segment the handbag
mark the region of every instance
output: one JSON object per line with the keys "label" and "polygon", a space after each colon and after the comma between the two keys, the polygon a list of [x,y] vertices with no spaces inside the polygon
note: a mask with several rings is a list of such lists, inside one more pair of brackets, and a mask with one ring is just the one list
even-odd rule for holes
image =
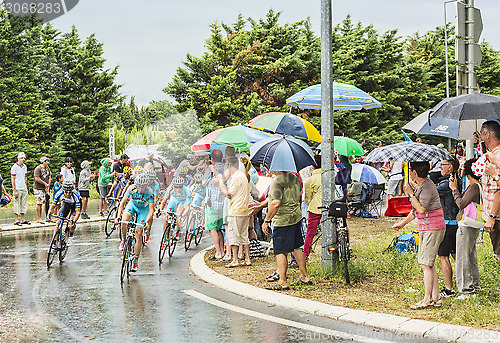
{"label": "handbag", "polygon": [[348,206],[346,203],[340,202],[333,202],[329,207],[328,211],[328,215],[329,217],[342,218],[347,218]]}
{"label": "handbag", "polygon": [[480,204],[472,202],[464,208],[464,212],[461,221],[465,227],[466,226],[478,229],[482,229],[484,227],[485,221],[482,217],[482,205],[481,201],[482,197],[482,186],[478,183],[479,188],[480,192]]}

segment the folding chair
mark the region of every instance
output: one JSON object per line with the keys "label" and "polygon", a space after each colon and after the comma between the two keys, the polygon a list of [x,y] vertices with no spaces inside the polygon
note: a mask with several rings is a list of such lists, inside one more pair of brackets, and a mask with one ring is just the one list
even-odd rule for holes
{"label": "folding chair", "polygon": [[366,213],[372,216],[380,217],[382,214],[382,210],[383,204],[385,200],[385,184],[381,184],[379,185],[373,185],[373,191],[371,195],[367,198]]}

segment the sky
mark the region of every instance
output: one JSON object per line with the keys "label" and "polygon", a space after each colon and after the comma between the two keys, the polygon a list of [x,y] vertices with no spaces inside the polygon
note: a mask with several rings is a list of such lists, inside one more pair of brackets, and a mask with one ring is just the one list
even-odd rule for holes
{"label": "sky", "polygon": [[[182,67],[188,53],[192,55],[201,57],[205,51],[205,42],[210,36],[210,24],[215,22],[231,24],[235,22],[240,13],[245,18],[261,19],[271,8],[276,12],[281,12],[280,24],[291,23],[310,18],[313,30],[319,37],[321,22],[321,1],[285,0],[186,0],[182,1],[163,0],[81,0],[72,10],[51,22],[55,28],[67,33],[74,24],[82,38],[94,34],[104,45],[104,56],[107,60],[106,68],[119,67],[116,82],[122,85],[121,94],[128,96],[135,96],[136,103],[139,107],[148,105],[152,100],[172,100],[163,90],[175,75],[177,68]],[[418,32],[422,34],[444,24],[444,2],[439,0],[357,0],[341,1],[332,0],[333,27],[342,21],[349,13],[353,22],[361,21],[363,25],[373,24],[374,28],[380,33],[397,28],[400,36],[405,37]],[[500,0],[475,0],[473,5],[481,10],[484,29],[480,38],[490,42],[495,50],[500,50]],[[446,9],[448,21],[454,23],[455,9],[454,4],[447,4]]]}

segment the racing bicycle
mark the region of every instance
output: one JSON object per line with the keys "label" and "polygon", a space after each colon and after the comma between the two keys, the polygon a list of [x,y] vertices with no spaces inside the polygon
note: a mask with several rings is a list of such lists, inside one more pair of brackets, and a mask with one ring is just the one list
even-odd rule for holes
{"label": "racing bicycle", "polygon": [[127,228],[124,248],[122,254],[122,260],[120,278],[122,284],[126,276],[128,278],[130,274],[130,270],[132,265],[132,262],[134,255],[136,240],[136,231],[137,227],[143,227],[146,225],[135,222],[137,221],[133,217],[131,221],[121,221],[118,225],[122,223],[127,223]]}
{"label": "racing bicycle", "polygon": [[55,217],[60,219],[57,229],[51,241],[48,252],[47,259],[47,266],[49,269],[52,264],[56,254],[59,253],[59,261],[62,262],[67,254],[68,246],[68,239],[70,232],[70,227],[74,225],[73,220],[62,216],[49,214],[49,219]]}
{"label": "racing bicycle", "polygon": [[191,242],[194,239],[196,246],[200,244],[203,233],[204,227],[204,212],[202,207],[191,205],[190,213],[189,217],[187,221],[185,238],[184,242],[185,250],[189,249]]}

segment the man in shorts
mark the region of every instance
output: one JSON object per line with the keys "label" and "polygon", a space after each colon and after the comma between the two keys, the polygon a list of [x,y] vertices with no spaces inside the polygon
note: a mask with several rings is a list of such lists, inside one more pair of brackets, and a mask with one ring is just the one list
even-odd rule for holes
{"label": "man in shorts", "polygon": [[[50,199],[50,195],[47,201],[46,196],[49,192],[51,181],[51,172],[49,166],[49,157],[41,157],[40,162],[41,164],[36,167],[34,171],[34,182],[33,187],[36,200],[37,221],[41,224],[45,223],[42,218],[42,208],[46,201],[48,202]],[[48,214],[46,212],[46,217]]]}
{"label": "man in shorts", "polygon": [[[30,224],[29,222],[25,220],[24,214],[27,212],[28,202],[27,175],[27,167],[25,163],[26,156],[24,152],[20,152],[18,155],[18,161],[12,166],[11,171],[11,176],[12,188],[14,200],[14,207],[15,225]],[[20,221],[18,217],[18,216],[20,216]]]}
{"label": "man in shorts", "polygon": [[239,266],[238,257],[238,253],[239,245],[242,245],[245,253],[245,260],[244,265],[248,266],[252,264],[250,258],[248,233],[250,209],[248,208],[249,200],[249,184],[245,174],[239,170],[239,159],[231,155],[227,160],[226,165],[231,176],[228,189],[224,184],[221,179],[217,179],[217,185],[229,200],[228,205],[228,229],[226,233],[230,247],[232,251],[232,261],[224,267],[231,268]]}
{"label": "man in shorts", "polygon": [[111,168],[111,161],[109,158],[105,158],[100,161],[101,162],[101,166],[99,170],[99,175],[98,182],[100,198],[99,201],[99,215],[104,217],[107,213],[107,206],[106,197],[109,193],[109,189],[108,185],[111,177],[113,176]]}

